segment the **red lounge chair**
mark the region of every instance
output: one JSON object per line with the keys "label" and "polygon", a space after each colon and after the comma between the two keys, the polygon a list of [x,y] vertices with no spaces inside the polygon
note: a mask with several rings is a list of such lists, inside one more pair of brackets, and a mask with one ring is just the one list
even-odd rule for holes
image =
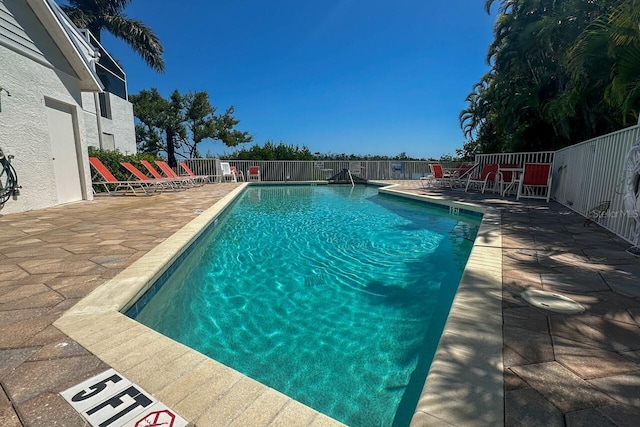
{"label": "red lounge chair", "polygon": [[188,166],[185,162],[180,162],[180,165],[185,172],[192,178],[197,182],[203,183],[203,184],[207,182],[214,182],[215,178],[218,175],[196,175]]}
{"label": "red lounge chair", "polygon": [[177,188],[181,187],[184,182],[182,179],[177,180],[169,178],[163,176],[146,160],[141,160],[141,163],[154,178],[160,180],[164,180],[170,183],[171,187]]}
{"label": "red lounge chair", "polygon": [[132,164],[129,162],[121,162],[122,166],[135,177],[139,180],[149,184],[150,185],[155,185],[158,189],[162,190],[167,189],[173,190],[178,189],[174,184],[173,180],[162,178],[156,178],[154,179],[150,178]]}
{"label": "red lounge chair", "polygon": [[181,176],[177,175],[169,165],[164,161],[156,160],[155,163],[167,177],[183,184],[191,187],[196,186],[196,181],[191,177]]}
{"label": "red lounge chair", "polygon": [[[89,157],[90,165],[96,170],[97,174],[92,177],[92,185],[102,185],[107,193],[111,195],[121,193],[119,194],[125,193],[129,190],[134,194],[138,194],[136,188],[145,194],[149,194],[150,191],[155,191],[156,187],[142,181],[121,181],[116,178],[98,158],[94,157]],[[99,175],[103,180],[95,180]],[[112,191],[108,186],[115,187]]]}
{"label": "red lounge chair", "polygon": [[471,185],[481,186],[482,191],[480,192],[484,193],[489,183],[493,183],[490,185],[495,185],[496,180],[499,166],[498,164],[486,164],[483,168],[479,175],[474,177],[470,175],[467,181],[465,192],[467,191]]}
{"label": "red lounge chair", "polygon": [[551,167],[551,163],[525,163],[522,178],[519,184],[516,200],[523,198],[545,199],[547,203],[549,202],[552,182]]}
{"label": "red lounge chair", "polygon": [[161,175],[147,160],[141,160],[141,163],[155,179],[167,179]]}

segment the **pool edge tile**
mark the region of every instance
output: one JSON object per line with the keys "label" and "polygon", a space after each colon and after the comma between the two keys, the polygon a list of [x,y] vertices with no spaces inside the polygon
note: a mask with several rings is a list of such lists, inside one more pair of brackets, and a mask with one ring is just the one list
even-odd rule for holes
{"label": "pool edge tile", "polygon": [[[98,345],[90,339],[92,331],[99,330],[107,336],[111,333],[122,332],[120,321],[114,323],[120,326],[110,325],[114,315],[127,317],[122,313],[162,275],[171,261],[177,259],[190,243],[194,241],[215,218],[222,213],[245,188],[246,184],[238,187],[184,227],[112,279],[99,287],[63,315],[54,325],[91,351],[96,348],[95,355],[102,359],[106,352],[104,343]],[[112,349],[107,361],[114,368],[123,372],[153,395],[176,396],[176,401],[163,401],[190,422],[196,425],[207,417],[227,394],[242,383],[251,389],[259,390],[254,399],[244,405],[246,410],[269,388],[223,365],[219,376],[214,382],[218,384],[217,393],[188,393],[185,389],[190,385],[180,382],[174,389],[172,385],[154,383],[148,374],[144,375],[134,369],[136,365],[156,356],[158,352],[147,349],[151,341],[163,348],[177,347],[172,350],[177,351],[182,345],[149,329],[131,340],[128,345],[142,344],[141,353],[127,363],[128,354],[118,354],[118,348]],[[478,234],[484,236],[480,244],[477,239],[451,310],[452,321],[448,320],[432,366],[447,367],[445,356],[451,357],[451,352],[457,348],[447,342],[456,342],[456,313],[465,313],[461,303],[473,294],[473,284],[469,278],[465,279],[466,272],[487,269],[487,263],[499,262],[497,271],[501,271],[501,257],[492,257],[488,250],[501,247],[500,218],[493,210],[471,204],[416,195],[386,188],[379,188],[381,192],[458,208],[486,215]],[[472,388],[464,379],[460,379],[457,397],[446,392],[451,386],[441,382],[436,371],[432,377],[431,370],[414,416],[416,422],[426,414],[455,425],[468,424],[467,420],[459,417],[461,407],[468,407],[469,395],[463,392],[463,387]],[[268,424],[277,424],[293,413],[302,411],[310,421],[306,425],[343,425],[337,421],[286,396],[288,400]],[[437,394],[450,396],[440,402],[429,397]],[[501,323],[503,318],[499,316],[491,316],[491,323]],[[500,343],[499,370],[502,375],[501,328]],[[188,349],[201,357],[205,363],[212,360],[194,350]],[[177,381],[188,373],[175,373]],[[193,387],[202,386],[202,381],[194,381]],[[240,416],[241,412],[235,414],[227,423]],[[500,377],[500,395],[502,395],[502,377]],[[194,370],[199,356],[194,356]],[[482,369],[484,365],[480,363],[474,369]],[[480,416],[476,416],[476,421],[485,420]],[[197,402],[188,401],[193,398],[202,400]],[[486,323],[487,315],[480,320]],[[502,408],[504,399],[499,399]],[[501,408],[498,415],[504,416]],[[490,284],[495,279],[487,279]]]}

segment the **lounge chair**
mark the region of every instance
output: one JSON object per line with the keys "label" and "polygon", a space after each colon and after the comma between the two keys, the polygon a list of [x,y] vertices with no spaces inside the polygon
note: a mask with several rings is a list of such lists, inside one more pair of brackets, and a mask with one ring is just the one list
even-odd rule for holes
{"label": "lounge chair", "polygon": [[214,182],[217,175],[196,175],[188,166],[185,162],[180,162],[180,165],[185,172],[192,178],[197,182],[204,183],[202,184],[209,182]]}
{"label": "lounge chair", "polygon": [[[102,185],[107,193],[111,195],[116,194],[122,194],[130,191],[134,194],[138,195],[137,189],[145,194],[156,191],[157,187],[155,184],[151,185],[143,181],[136,180],[134,181],[122,181],[117,179],[97,157],[89,157],[90,165],[96,170],[96,174],[92,178],[92,185]],[[101,177],[101,180],[96,180],[97,176]],[[110,189],[111,187],[115,189]]]}
{"label": "lounge chair", "polygon": [[260,172],[260,167],[258,166],[249,166],[247,177],[248,182],[249,181],[261,181]]}
{"label": "lounge chair", "polygon": [[220,165],[221,165],[223,181],[228,181],[237,182],[236,174],[232,171],[230,164],[227,162],[221,162]]}
{"label": "lounge chair", "polygon": [[172,179],[177,182],[185,186],[193,187],[197,185],[196,181],[192,177],[186,176],[181,176],[177,175],[169,165],[169,164],[164,161],[156,160],[154,161],[156,164],[166,176],[168,178]]}
{"label": "lounge chair", "polygon": [[476,186],[480,188],[482,193],[484,193],[488,186],[491,185],[495,188],[499,166],[498,164],[487,164],[483,166],[483,167],[479,175],[474,176],[470,175],[468,176],[465,192],[472,186]]}
{"label": "lounge chair", "polygon": [[141,160],[141,163],[155,179],[164,180],[171,183],[172,186],[176,188],[185,187],[185,182],[182,178],[178,179],[174,179],[163,176],[146,160]]}
{"label": "lounge chair", "polygon": [[164,190],[174,190],[179,189],[175,185],[174,181],[170,179],[159,177],[161,178],[151,178],[146,175],[141,171],[135,167],[132,163],[128,162],[121,162],[120,164],[133,176],[149,185],[153,185],[157,186],[157,189]]}
{"label": "lounge chair", "polygon": [[166,179],[166,177],[163,177],[147,160],[141,160],[140,162],[155,179]]}
{"label": "lounge chair", "polygon": [[549,163],[525,163],[522,178],[519,184],[516,200],[523,198],[545,199],[548,204],[550,197],[552,179],[551,170],[552,165]]}

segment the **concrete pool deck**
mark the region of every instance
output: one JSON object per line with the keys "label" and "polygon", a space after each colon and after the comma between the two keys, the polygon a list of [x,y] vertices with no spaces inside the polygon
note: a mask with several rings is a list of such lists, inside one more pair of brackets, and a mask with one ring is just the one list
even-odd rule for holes
{"label": "concrete pool deck", "polygon": [[[236,188],[239,184],[215,184],[182,192],[148,197],[111,197],[39,211],[0,216],[0,229],[4,238],[0,245],[0,263],[4,273],[0,282],[0,323],[3,333],[0,339],[0,426],[85,425],[84,421],[57,393],[112,366],[157,397],[183,417],[200,425],[333,425],[333,421],[265,387],[234,374],[210,359],[202,360],[186,349],[163,344],[166,340],[129,319],[105,312],[83,311],[82,321],[62,315],[89,293],[125,269]],[[630,245],[596,226],[582,227],[583,219],[557,203],[530,202],[518,203],[488,195],[438,190],[424,191],[416,182],[399,182],[408,192],[482,204],[499,209],[501,218],[502,298],[496,295],[498,307],[502,306],[504,371],[504,414],[495,414],[506,425],[580,425],[597,422],[601,425],[633,425],[640,412],[640,261],[623,251]],[[588,308],[580,315],[559,315],[533,308],[519,297],[526,288],[550,290],[569,296]],[[478,342],[478,354],[466,354],[466,361],[483,361],[483,346],[491,336],[461,336]],[[486,411],[484,406],[496,403],[468,400],[468,414]],[[470,368],[471,374],[494,383],[499,366],[492,373]],[[461,358],[459,367],[449,366],[450,381],[462,376],[466,367]],[[113,322],[84,322],[92,316],[112,316]],[[77,333],[83,346],[52,324]],[[431,412],[435,418],[424,417],[424,423],[444,424],[444,420]],[[144,347],[130,346],[141,336],[147,335]],[[181,371],[177,378],[165,374],[168,367]],[[215,382],[221,370],[231,383]],[[118,335],[111,326],[124,327],[130,332]],[[81,310],[93,307],[86,301],[74,308]],[[207,399],[216,393],[220,396],[212,405]],[[453,398],[465,399],[458,394],[450,387]]]}

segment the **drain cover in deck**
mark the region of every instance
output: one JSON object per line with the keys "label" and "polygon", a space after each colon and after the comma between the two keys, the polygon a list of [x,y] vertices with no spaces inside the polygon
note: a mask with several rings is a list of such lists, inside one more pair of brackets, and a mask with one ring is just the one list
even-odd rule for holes
{"label": "drain cover in deck", "polygon": [[551,292],[539,290],[527,290],[521,294],[523,299],[535,307],[563,314],[575,314],[584,312],[585,308],[577,302],[569,298],[559,294]]}

